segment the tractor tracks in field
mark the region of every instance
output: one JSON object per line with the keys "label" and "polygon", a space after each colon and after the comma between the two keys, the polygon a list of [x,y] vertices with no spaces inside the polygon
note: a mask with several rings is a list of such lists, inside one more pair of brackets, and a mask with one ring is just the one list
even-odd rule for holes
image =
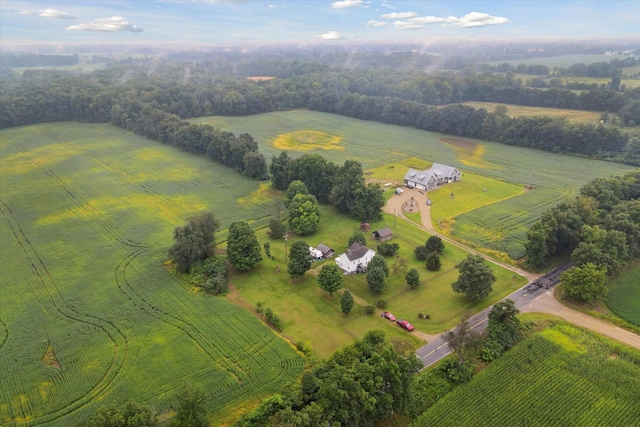
{"label": "tractor tracks in field", "polygon": [[96,328],[107,335],[112,344],[113,352],[110,362],[105,371],[95,385],[87,392],[69,402],[64,406],[52,412],[30,418],[30,422],[41,424],[55,421],[81,408],[102,394],[119,374],[127,358],[128,338],[114,322],[103,318],[82,312],[72,307],[66,299],[54,278],[41,257],[25,234],[10,208],[4,201],[0,199],[0,212],[4,217],[16,241],[27,258],[39,282],[56,312],[70,321],[83,323]]}

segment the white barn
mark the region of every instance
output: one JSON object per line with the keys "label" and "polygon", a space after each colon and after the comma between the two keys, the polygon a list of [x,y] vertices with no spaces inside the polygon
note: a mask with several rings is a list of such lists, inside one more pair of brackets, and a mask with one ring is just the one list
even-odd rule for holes
{"label": "white barn", "polygon": [[336,264],[343,270],[348,273],[352,273],[360,271],[365,271],[368,264],[375,254],[375,251],[357,242],[356,242],[351,245],[347,251],[336,258]]}

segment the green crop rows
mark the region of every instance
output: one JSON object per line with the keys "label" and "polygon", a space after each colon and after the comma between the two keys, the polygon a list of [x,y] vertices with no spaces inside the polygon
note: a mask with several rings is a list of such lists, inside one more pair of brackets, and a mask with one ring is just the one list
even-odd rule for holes
{"label": "green crop rows", "polygon": [[[198,123],[208,123],[236,133],[247,132],[253,135],[260,144],[260,149],[268,158],[280,152],[270,144],[279,134],[308,129],[330,133],[341,137],[345,150],[321,150],[320,154],[332,161],[341,164],[348,159],[358,159],[365,169],[373,169],[389,163],[397,163],[412,157],[456,166],[464,172],[471,172],[522,186],[529,184],[536,189],[500,202],[474,209],[455,218],[452,233],[459,238],[480,246],[506,252],[513,258],[520,258],[524,253],[524,244],[528,227],[539,218],[543,211],[569,197],[575,196],[580,187],[595,178],[622,174],[632,169],[628,166],[609,162],[598,161],[475,140],[465,140],[464,144],[481,149],[467,152],[442,140],[442,135],[409,128],[353,119],[336,115],[307,111],[289,111],[242,117],[209,117],[192,120]],[[294,158],[303,153],[290,153]]]}
{"label": "green crop rows", "polygon": [[611,283],[606,298],[607,305],[615,314],[640,327],[640,263],[636,263],[635,266],[624,272]]}
{"label": "green crop rows", "polygon": [[607,340],[601,340],[594,335],[563,322],[530,337],[505,354],[474,377],[470,383],[459,387],[443,398],[414,422],[413,426],[471,426],[492,425],[509,426],[513,425],[534,426],[637,426],[640,391],[640,352]]}
{"label": "green crop rows", "polygon": [[9,129],[0,132],[0,252],[0,424],[35,425],[79,425],[101,405],[133,398],[149,404],[161,413],[169,409],[181,387],[188,384],[202,387],[207,395],[209,412],[215,417],[226,415],[292,383],[302,370],[303,362],[293,349],[249,313],[221,299],[190,291],[172,277],[163,266],[173,227],[183,223],[187,215],[205,209],[214,211],[225,229],[241,208],[256,221],[265,216],[266,205],[241,206],[238,199],[257,190],[260,185],[202,158],[188,155],[107,125],[60,123]]}

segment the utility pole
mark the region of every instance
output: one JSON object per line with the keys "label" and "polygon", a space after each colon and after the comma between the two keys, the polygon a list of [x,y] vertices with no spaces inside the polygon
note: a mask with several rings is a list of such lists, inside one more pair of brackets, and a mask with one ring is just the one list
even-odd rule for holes
{"label": "utility pole", "polygon": [[394,223],[393,227],[395,228],[396,224],[396,210],[394,207]]}

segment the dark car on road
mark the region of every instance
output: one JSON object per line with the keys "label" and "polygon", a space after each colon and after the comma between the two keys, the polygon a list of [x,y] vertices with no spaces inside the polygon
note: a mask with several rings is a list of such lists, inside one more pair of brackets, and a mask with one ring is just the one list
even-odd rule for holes
{"label": "dark car on road", "polygon": [[410,324],[407,320],[403,320],[399,319],[398,321],[397,319],[397,324],[407,331],[411,332],[414,330],[414,326]]}

